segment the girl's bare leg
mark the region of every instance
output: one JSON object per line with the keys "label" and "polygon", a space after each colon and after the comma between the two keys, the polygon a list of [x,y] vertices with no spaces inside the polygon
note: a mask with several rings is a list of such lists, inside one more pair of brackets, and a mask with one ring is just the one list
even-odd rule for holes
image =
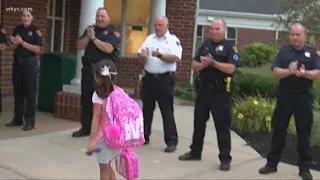
{"label": "girl's bare leg", "polygon": [[109,165],[110,171],[109,175],[110,173],[110,180],[116,180],[116,176],[114,171],[111,165],[111,161],[110,160],[108,167]]}
{"label": "girl's bare leg", "polygon": [[100,180],[109,180],[110,178],[110,173],[111,173],[110,171],[109,164],[99,164],[100,172]]}

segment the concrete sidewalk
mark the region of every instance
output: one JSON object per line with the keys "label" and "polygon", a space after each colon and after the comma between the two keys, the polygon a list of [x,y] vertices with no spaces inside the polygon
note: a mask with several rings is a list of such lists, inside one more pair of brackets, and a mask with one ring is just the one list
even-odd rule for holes
{"label": "concrete sidewalk", "polygon": [[[216,137],[212,120],[208,122],[202,161],[186,162],[182,162],[178,161],[178,156],[183,153],[187,152],[190,144],[193,130],[193,107],[184,105],[178,101],[175,107],[175,114],[179,135],[179,144],[176,153],[168,154],[163,152],[165,144],[163,140],[163,131],[160,112],[156,108],[150,145],[141,147],[134,150],[138,154],[139,160],[139,169],[140,175],[139,179],[299,179],[297,167],[281,163],[279,166],[278,173],[265,176],[258,174],[258,169],[265,164],[265,160],[256,152],[250,147],[245,145],[245,142],[236,134],[232,132],[232,154],[233,158],[231,170],[227,172],[218,171],[219,162],[217,157],[218,151]],[[71,137],[73,129],[44,134],[38,134],[33,136],[4,139],[0,140],[0,179],[99,179],[99,171],[95,156],[89,157],[84,154],[88,138],[83,138],[75,139]],[[320,179],[320,172],[312,171],[315,179]],[[53,115],[47,114],[48,118]],[[60,124],[65,121],[59,121]]]}

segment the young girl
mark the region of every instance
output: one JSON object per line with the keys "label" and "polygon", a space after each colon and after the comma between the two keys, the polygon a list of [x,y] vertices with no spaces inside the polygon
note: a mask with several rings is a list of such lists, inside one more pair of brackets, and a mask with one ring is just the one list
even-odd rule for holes
{"label": "young girl", "polygon": [[103,105],[105,101],[108,96],[113,90],[113,85],[114,87],[113,80],[115,75],[117,74],[115,64],[110,60],[102,60],[95,65],[94,72],[94,80],[95,78],[94,87],[95,91],[92,97],[93,107],[93,117],[92,122],[91,133],[87,147],[87,151],[91,151],[100,148],[100,152],[97,155],[97,160],[99,164],[100,172],[100,179],[104,180],[108,179],[115,180],[115,175],[114,171],[111,166],[111,162],[119,153],[120,149],[113,149],[106,146],[103,139],[103,127],[101,127],[101,124],[105,124],[105,122],[99,122],[102,121],[101,117],[101,113],[103,113]]}

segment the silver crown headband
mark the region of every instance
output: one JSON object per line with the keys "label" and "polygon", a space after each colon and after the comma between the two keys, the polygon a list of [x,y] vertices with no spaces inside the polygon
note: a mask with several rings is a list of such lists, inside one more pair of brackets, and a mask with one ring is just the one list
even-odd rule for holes
{"label": "silver crown headband", "polygon": [[105,67],[101,68],[100,74],[103,76],[117,75],[116,74],[118,73],[116,72],[110,72],[109,68],[110,70],[110,67],[104,66]]}

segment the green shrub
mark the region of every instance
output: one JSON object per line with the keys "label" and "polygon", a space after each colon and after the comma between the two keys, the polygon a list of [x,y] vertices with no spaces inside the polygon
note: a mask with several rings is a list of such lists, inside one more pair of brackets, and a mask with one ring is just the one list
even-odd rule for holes
{"label": "green shrub", "polygon": [[242,74],[238,74],[238,76],[235,80],[238,87],[238,90],[237,95],[242,96],[244,95],[249,96],[255,96],[259,95],[262,97],[274,98],[276,95],[277,90],[278,80],[274,78],[266,76],[261,76],[253,74],[252,74],[240,73]]}
{"label": "green shrub", "polygon": [[187,100],[194,101],[196,97],[195,88],[194,90],[194,85],[190,85],[188,82],[187,84],[183,84],[177,85],[175,86],[173,92],[174,96],[176,96],[185,100]]}
{"label": "green shrub", "polygon": [[240,52],[239,54],[241,59],[240,64],[241,62],[241,66],[250,67],[259,67],[268,63],[272,62],[274,58],[277,51],[278,50],[274,47],[276,46],[269,45],[261,42],[253,42],[253,43],[246,45],[243,48]]}
{"label": "green shrub", "polygon": [[[268,100],[260,97],[248,96],[243,98],[239,98],[236,102],[234,107],[232,110],[232,117],[231,128],[236,131],[241,132],[258,132],[271,133],[272,130],[271,125],[271,118],[276,104],[275,100]],[[290,120],[288,129],[288,133],[295,134],[295,126],[293,116]]]}
{"label": "green shrub", "polygon": [[311,133],[311,138],[310,140],[311,146],[318,147],[320,147],[320,112],[318,111],[314,111],[314,120]]}

